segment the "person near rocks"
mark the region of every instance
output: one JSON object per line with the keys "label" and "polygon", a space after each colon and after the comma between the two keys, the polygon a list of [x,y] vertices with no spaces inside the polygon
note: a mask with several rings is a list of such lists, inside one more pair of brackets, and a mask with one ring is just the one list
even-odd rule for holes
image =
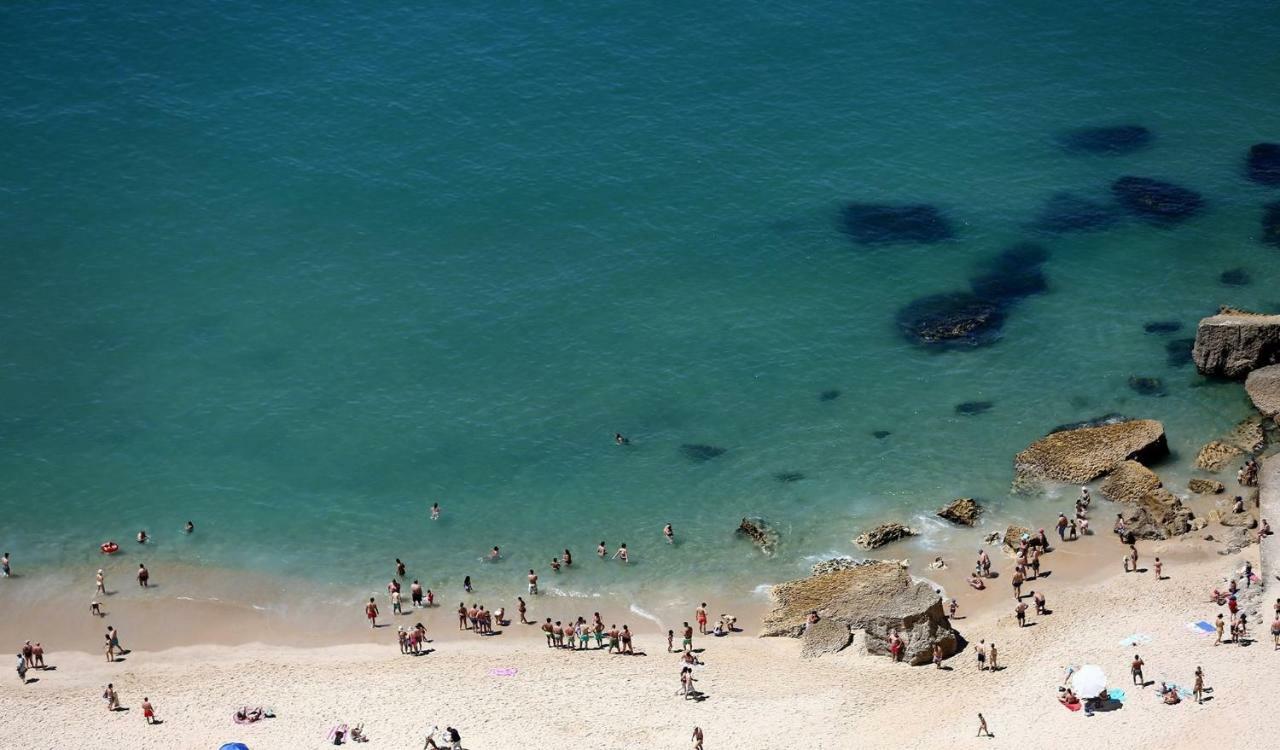
{"label": "person near rocks", "polygon": [[949,617],[953,619],[955,618],[958,606],[957,598],[951,598],[948,606],[949,612]]}
{"label": "person near rocks", "polygon": [[1129,545],[1129,565],[1133,572],[1138,572],[1138,562],[1139,556],[1135,544],[1131,543]]}
{"label": "person near rocks", "polygon": [[1164,578],[1162,573],[1163,565],[1159,557],[1154,557],[1153,565],[1157,581],[1164,580]]}
{"label": "person near rocks", "polygon": [[936,669],[942,669],[943,653],[940,644],[935,643],[932,650],[933,663],[934,663]]}
{"label": "person near rocks", "polygon": [[1019,602],[1014,610],[1019,627],[1025,627],[1026,613],[1028,606],[1025,602]]}
{"label": "person near rocks", "polygon": [[1069,522],[1064,513],[1059,513],[1056,523],[1056,529],[1061,541],[1065,541],[1066,537],[1066,533],[1070,522]]}
{"label": "person near rocks", "polygon": [[889,654],[892,662],[896,662],[900,661],[901,654],[903,650],[903,642],[897,630],[892,632],[889,641]]}
{"label": "person near rocks", "polygon": [[981,570],[981,576],[985,578],[990,576],[991,560],[985,549],[979,549],[978,566]]}
{"label": "person near rocks", "polygon": [[1131,676],[1134,684],[1144,688],[1145,682],[1143,674],[1143,668],[1145,663],[1138,654],[1135,654],[1131,664]]}
{"label": "person near rocks", "polygon": [[982,713],[977,713],[979,724],[977,737],[982,737],[984,736],[993,738],[994,736],[989,730],[988,725]]}
{"label": "person near rocks", "polygon": [[1029,566],[1032,572],[1032,578],[1038,579],[1040,575],[1041,559],[1041,552],[1039,548],[1032,548],[1030,555],[1030,559]]}

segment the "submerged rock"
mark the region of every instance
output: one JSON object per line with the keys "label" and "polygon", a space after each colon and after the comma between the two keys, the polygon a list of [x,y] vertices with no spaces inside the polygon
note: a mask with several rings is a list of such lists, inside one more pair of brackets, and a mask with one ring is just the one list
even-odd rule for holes
{"label": "submerged rock", "polygon": [[[761,636],[805,637],[805,624],[808,613],[814,611],[820,616],[819,625],[826,621],[838,623],[848,629],[865,631],[867,653],[887,654],[890,634],[896,630],[904,642],[903,661],[915,665],[931,663],[934,644],[940,646],[945,657],[955,654],[959,646],[959,639],[946,617],[940,599],[927,583],[913,583],[907,571],[896,563],[877,563],[823,574],[774,586],[770,592],[776,606],[762,621]],[[829,625],[812,638],[816,642],[840,644],[844,637],[839,629]]]}
{"label": "submerged rock", "polygon": [[856,242],[862,244],[931,244],[951,239],[954,235],[951,223],[937,207],[926,204],[892,204],[850,203],[844,209],[842,217],[844,232]]}
{"label": "submerged rock", "polygon": [[1148,333],[1161,334],[1173,333],[1182,329],[1182,323],[1178,321],[1152,321],[1144,324],[1144,331]]}
{"label": "submerged rock", "polygon": [[1075,484],[1084,484],[1114,469],[1126,460],[1148,461],[1168,454],[1168,448],[1163,425],[1156,420],[1133,420],[1097,427],[1086,427],[1053,433],[1033,443],[1014,458],[1016,481],[1020,485],[1039,480],[1050,480]]}
{"label": "submerged rock", "polygon": [[799,481],[805,479],[805,474],[798,472],[780,472],[773,475],[777,481],[784,483],[790,483]]}
{"label": "submerged rock", "polygon": [[819,402],[827,402],[835,400],[840,397],[842,391],[834,389],[822,391],[819,395]]}
{"label": "submerged rock", "polygon": [[1231,378],[1244,378],[1251,370],[1280,363],[1280,315],[1263,315],[1225,309],[1218,314],[1202,319],[1199,323],[1194,343],[1193,358],[1200,373]]}
{"label": "submerged rock", "polygon": [[715,446],[702,444],[683,444],[680,449],[681,453],[690,460],[697,462],[704,462],[722,455],[726,452],[726,449]]}
{"label": "submerged rock", "polygon": [[1136,502],[1148,494],[1162,487],[1162,482],[1154,472],[1136,461],[1125,461],[1108,474],[1099,487],[1099,491],[1106,499],[1116,502]]}
{"label": "submerged rock", "polygon": [[893,434],[889,431],[885,430],[876,430],[871,433],[874,438],[879,439],[884,439]]}
{"label": "submerged rock", "polygon": [[989,410],[994,406],[993,402],[987,401],[972,401],[959,404],[954,407],[954,411],[960,415],[974,415],[981,414]]}
{"label": "submerged rock", "polygon": [[1185,366],[1193,362],[1193,350],[1195,342],[1195,338],[1179,338],[1167,342],[1165,346],[1166,354],[1166,362],[1168,366],[1176,368]]}
{"label": "submerged rock", "polygon": [[736,533],[744,535],[753,542],[767,555],[773,555],[779,540],[779,534],[767,522],[760,518],[751,518],[743,517]]}
{"label": "submerged rock", "polygon": [[1280,201],[1267,204],[1264,208],[1264,213],[1262,219],[1261,242],[1272,245],[1280,248]]}
{"label": "submerged rock", "polygon": [[921,344],[939,346],[979,346],[994,341],[1004,321],[1004,314],[999,304],[965,293],[934,294],[916,299],[897,312],[897,323],[907,337]]}
{"label": "submerged rock", "polygon": [[1131,376],[1128,381],[1130,389],[1141,395],[1161,397],[1165,396],[1167,393],[1164,383],[1158,378],[1152,377],[1147,377]]}
{"label": "submerged rock", "polygon": [[940,517],[957,524],[970,527],[975,525],[984,508],[973,498],[958,498],[935,513]]}
{"label": "submerged rock", "polygon": [[1243,268],[1235,268],[1222,272],[1219,277],[1219,281],[1224,285],[1231,286],[1245,286],[1249,284],[1251,280],[1248,271]]}
{"label": "submerged rock", "polygon": [[1201,478],[1192,478],[1188,480],[1188,489],[1192,492],[1198,494],[1219,494],[1225,491],[1225,485],[1220,481]]}
{"label": "submerged rock", "polygon": [[1112,412],[1088,420],[1060,425],[1049,431],[1050,434],[1074,430],[1086,427],[1096,427],[1114,424],[1133,420],[1131,418],[1121,414]]}
{"label": "submerged rock", "polygon": [[1050,196],[1033,226],[1040,231],[1055,234],[1097,231],[1108,229],[1118,222],[1121,215],[1117,207],[1111,204],[1092,200],[1067,192],[1060,192]]}
{"label": "submerged rock", "polygon": [[917,535],[918,531],[899,523],[892,522],[878,525],[873,529],[858,536],[853,542],[864,549],[876,549],[898,540]]}
{"label": "submerged rock", "polygon": [[971,278],[969,287],[977,297],[994,301],[1003,304],[1009,304],[1025,297],[1046,292],[1048,288],[1047,280],[1042,272],[1036,267],[996,271]]}
{"label": "submerged rock", "polygon": [[1250,180],[1266,185],[1273,186],[1280,186],[1280,144],[1270,143],[1259,143],[1251,146],[1246,162],[1246,171]]}
{"label": "submerged rock", "polygon": [[1135,152],[1149,146],[1154,138],[1153,133],[1145,127],[1138,125],[1120,125],[1118,126],[1088,127],[1073,129],[1059,136],[1058,141],[1063,148],[1070,152],[1082,154],[1121,155]]}
{"label": "submerged rock", "polygon": [[982,265],[997,271],[1018,271],[1028,267],[1042,265],[1050,258],[1050,251],[1041,244],[1033,242],[1018,242],[1005,249]]}
{"label": "submerged rock", "polygon": [[1190,218],[1202,209],[1204,204],[1203,198],[1196,192],[1171,183],[1144,177],[1127,176],[1117,179],[1112,185],[1112,192],[1126,210],[1150,223],[1165,226],[1173,225]]}
{"label": "submerged rock", "polygon": [[1274,417],[1280,424],[1280,365],[1274,365],[1251,371],[1245,382],[1245,390],[1257,410],[1265,416]]}

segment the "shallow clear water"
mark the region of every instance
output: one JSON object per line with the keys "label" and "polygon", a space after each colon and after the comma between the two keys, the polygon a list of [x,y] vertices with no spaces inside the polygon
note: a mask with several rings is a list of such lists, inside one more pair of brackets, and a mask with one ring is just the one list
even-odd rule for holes
{"label": "shallow clear water", "polygon": [[[1259,243],[1261,206],[1280,195],[1243,179],[1243,157],[1251,143],[1280,139],[1274,3],[919,3],[490,4],[481,9],[332,3],[154,5],[15,2],[0,7],[0,143],[0,294],[0,543],[22,567],[94,564],[98,543],[149,528],[158,539],[148,557],[265,570],[355,586],[383,579],[398,556],[439,586],[465,575],[506,586],[568,545],[586,563],[597,540],[630,543],[636,566],[579,569],[556,584],[567,590],[662,591],[679,578],[731,592],[797,575],[810,556],[852,551],[851,538],[870,522],[925,514],[956,495],[978,496],[1007,516],[1031,515],[1042,500],[1008,497],[1012,454],[1055,425],[1111,412],[1162,419],[1183,456],[1249,411],[1242,390],[1167,364],[1164,346],[1218,306],[1280,307],[1279,250]],[[982,261],[1026,238],[1046,243],[1049,292],[1020,302],[992,347],[939,353],[909,343],[894,326],[895,311],[920,295],[963,289]],[[1129,220],[1107,231],[1044,239],[1027,230],[1049,195],[1067,189],[1104,200],[1119,175],[1165,178],[1203,193],[1206,210],[1172,229]],[[956,223],[957,239],[936,245],[857,246],[839,231],[839,208],[848,201],[935,203]],[[1067,154],[1054,139],[1069,127],[1128,123],[1151,128],[1153,145],[1129,156]],[[731,534],[745,514],[768,516],[785,534],[778,557],[765,560]],[[1127,384],[1132,375],[1162,378],[1166,397],[1138,396]],[[719,445],[726,453],[700,464],[681,456],[682,443]],[[1144,321],[1182,321],[1175,335],[1144,334]],[[1225,287],[1220,272],[1243,266],[1252,283]],[[961,417],[955,405],[990,400],[988,412]],[[507,558],[492,568],[477,561],[495,543]],[[670,520],[683,544],[667,549],[659,531]],[[445,507],[440,523],[426,521],[430,501]],[[189,517],[200,531],[188,540],[176,532]]]}

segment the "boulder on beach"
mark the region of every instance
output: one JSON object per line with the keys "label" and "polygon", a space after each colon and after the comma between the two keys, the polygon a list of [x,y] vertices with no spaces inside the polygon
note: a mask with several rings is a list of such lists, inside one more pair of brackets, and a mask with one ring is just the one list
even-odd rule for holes
{"label": "boulder on beach", "polygon": [[1204,199],[1195,191],[1170,183],[1146,177],[1126,176],[1112,182],[1112,193],[1126,210],[1147,222],[1159,226],[1171,226],[1190,218],[1204,206]]}
{"label": "boulder on beach", "polygon": [[758,546],[765,554],[772,555],[776,548],[780,535],[767,522],[760,518],[751,518],[743,517],[736,533],[744,535]]}
{"label": "boulder on beach", "polygon": [[1249,371],[1280,363],[1280,315],[1265,315],[1224,308],[1218,314],[1202,319],[1198,326],[1192,356],[1199,373],[1237,379],[1246,377]]}
{"label": "boulder on beach", "polygon": [[1219,494],[1225,491],[1225,486],[1222,482],[1215,480],[1200,478],[1193,478],[1188,480],[1188,489],[1192,492],[1198,494]]}
{"label": "boulder on beach", "polygon": [[959,525],[973,527],[984,509],[974,498],[957,498],[938,511],[936,515]]}
{"label": "boulder on beach", "polygon": [[1219,440],[1215,440],[1203,446],[1198,453],[1195,460],[1196,467],[1205,471],[1218,472],[1224,469],[1237,457],[1245,453],[1238,447]]}
{"label": "boulder on beach", "polygon": [[1245,382],[1245,390],[1255,407],[1263,416],[1275,418],[1276,422],[1280,424],[1280,365],[1274,365],[1251,371],[1248,375]]}
{"label": "boulder on beach", "polygon": [[1011,554],[1016,554],[1023,536],[1030,536],[1031,530],[1028,528],[1015,525],[1009,525],[1001,538],[1001,545],[1005,552]]}
{"label": "boulder on beach", "polygon": [[1126,460],[1149,461],[1168,455],[1168,447],[1163,426],[1159,421],[1140,419],[1092,427],[1085,427],[1053,433],[1033,443],[1014,457],[1015,485],[1024,486],[1038,480],[1048,480],[1077,484],[1084,484],[1114,469]]}
{"label": "boulder on beach", "polygon": [[1193,531],[1195,517],[1191,510],[1185,507],[1179,498],[1167,490],[1161,488],[1147,494],[1134,503],[1126,503],[1120,513],[1128,530],[1138,538],[1151,540],[1166,539]]}
{"label": "boulder on beach", "polygon": [[801,637],[802,644],[801,653],[802,658],[813,658],[841,651],[852,642],[853,634],[849,627],[846,623],[833,619],[822,619],[807,628]]}
{"label": "boulder on beach", "polygon": [[[832,621],[848,630],[865,630],[868,653],[887,653],[887,638],[896,629],[906,644],[902,660],[915,665],[931,662],[933,645],[940,645],[945,656],[952,656],[958,650],[959,640],[946,617],[939,598],[927,583],[914,583],[906,569],[897,563],[879,562],[821,574],[773,586],[770,593],[775,606],[763,619],[760,636],[804,637],[808,612],[816,611],[821,618],[819,622]],[[838,627],[823,625],[823,631],[813,637],[815,651],[845,640]]]}
{"label": "boulder on beach", "polygon": [[1246,159],[1246,173],[1249,179],[1260,184],[1271,186],[1280,186],[1280,144],[1272,143],[1259,143],[1252,145]]}
{"label": "boulder on beach", "polygon": [[1162,486],[1162,482],[1154,472],[1136,461],[1124,461],[1106,476],[1098,489],[1105,499],[1117,502],[1136,502]]}
{"label": "boulder on beach", "polygon": [[858,243],[872,245],[899,244],[929,244],[951,239],[955,235],[951,223],[937,207],[926,204],[892,204],[850,203],[843,209],[842,224],[844,233]]}
{"label": "boulder on beach", "polygon": [[933,346],[978,346],[994,342],[1006,318],[1000,304],[963,292],[951,293],[930,295],[914,300],[899,310],[896,316],[897,325],[908,338],[918,343]]}
{"label": "boulder on beach", "polygon": [[1069,152],[1080,154],[1119,155],[1131,153],[1147,147],[1154,139],[1153,133],[1146,127],[1134,124],[1124,125],[1076,128],[1059,135],[1058,140],[1059,145]]}
{"label": "boulder on beach", "polygon": [[917,535],[918,531],[899,523],[891,522],[878,525],[869,531],[858,536],[853,542],[864,549],[876,549],[898,540]]}

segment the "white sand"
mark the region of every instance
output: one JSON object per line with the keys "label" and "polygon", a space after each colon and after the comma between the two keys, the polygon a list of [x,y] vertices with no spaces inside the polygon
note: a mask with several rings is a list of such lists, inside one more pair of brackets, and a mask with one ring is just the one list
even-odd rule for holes
{"label": "white sand", "polygon": [[[955,622],[968,641],[996,640],[1006,670],[980,674],[970,653],[948,660],[953,672],[895,664],[849,650],[836,656],[801,661],[798,641],[737,636],[695,639],[709,665],[697,673],[706,701],[686,701],[676,695],[679,667],[662,642],[645,635],[636,645],[648,655],[632,657],[550,651],[537,639],[510,636],[439,641],[430,656],[400,656],[392,629],[384,629],[386,644],[290,650],[258,645],[194,647],[130,654],[125,661],[109,665],[101,655],[50,652],[56,671],[32,671],[37,683],[21,686],[10,666],[0,685],[0,748],[215,748],[227,741],[244,741],[252,750],[323,747],[328,729],[337,722],[364,722],[373,748],[418,748],[431,724],[458,726],[467,748],[687,748],[692,726],[704,727],[708,748],[813,747],[820,748],[1073,747],[1096,748],[1265,748],[1280,745],[1280,652],[1272,651],[1269,604],[1252,631],[1260,641],[1246,647],[1212,645],[1213,637],[1193,635],[1183,624],[1217,614],[1205,595],[1232,569],[1258,556],[1256,545],[1244,554],[1167,565],[1169,580],[1156,582],[1153,573],[1118,575],[1073,592],[1066,581],[1042,580],[1053,613],[1020,630],[1011,617],[1013,597],[1000,586],[977,596],[1009,602],[1006,610]],[[1096,662],[1129,694],[1123,709],[1090,717],[1063,709],[1054,696],[1065,665]],[[1153,698],[1154,688],[1131,687],[1127,664],[1135,651],[1147,661],[1147,679],[1167,678],[1190,687],[1195,665],[1203,665],[1214,700],[1166,707]],[[245,728],[231,722],[233,708],[243,704],[271,705],[279,716]],[[100,696],[106,682],[114,682],[129,712],[108,713]],[[146,727],[138,704],[149,696],[164,724]],[[438,630],[455,627],[450,611],[433,612],[427,625]],[[996,739],[975,739],[978,711],[985,713]],[[1153,554],[1166,555],[1181,542],[1142,546],[1145,565]],[[1151,635],[1150,643],[1135,648],[1119,642],[1135,632]],[[490,669],[518,667],[516,676],[492,676]]]}

